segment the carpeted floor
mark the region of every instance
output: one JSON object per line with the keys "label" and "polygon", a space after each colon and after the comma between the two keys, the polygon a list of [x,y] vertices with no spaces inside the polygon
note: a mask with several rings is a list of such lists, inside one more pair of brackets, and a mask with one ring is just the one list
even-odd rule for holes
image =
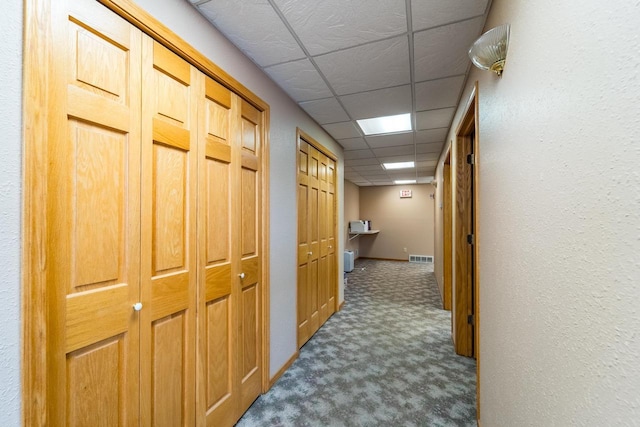
{"label": "carpeted floor", "polygon": [[257,426],[475,426],[475,360],[455,355],[451,342],[450,313],[441,309],[440,297],[431,264],[365,260],[358,260],[354,271],[348,274],[348,283],[345,287],[345,304],[343,310],[335,314],[300,351],[300,356],[268,393],[258,398],[236,426]]}

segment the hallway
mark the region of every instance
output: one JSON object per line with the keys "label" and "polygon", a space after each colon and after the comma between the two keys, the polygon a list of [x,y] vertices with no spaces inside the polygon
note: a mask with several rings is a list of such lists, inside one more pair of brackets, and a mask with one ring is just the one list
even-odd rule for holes
{"label": "hallway", "polygon": [[475,360],[454,355],[450,332],[450,313],[441,309],[440,297],[431,265],[389,261],[358,260],[354,271],[348,274],[343,310],[335,314],[300,351],[300,356],[269,392],[258,399],[239,422],[237,426],[378,426],[382,425],[415,426],[475,426],[475,389],[476,383]]}

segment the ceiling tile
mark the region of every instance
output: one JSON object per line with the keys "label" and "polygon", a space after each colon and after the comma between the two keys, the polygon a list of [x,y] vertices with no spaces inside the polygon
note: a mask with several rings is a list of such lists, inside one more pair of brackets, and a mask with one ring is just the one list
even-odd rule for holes
{"label": "ceiling tile", "polygon": [[371,184],[376,185],[393,185],[393,181],[389,180],[371,180]]}
{"label": "ceiling tile", "polygon": [[379,90],[364,92],[340,97],[343,104],[353,119],[361,119],[400,114],[407,113],[412,111],[412,97],[410,85],[388,88]]}
{"label": "ceiling tile", "polygon": [[417,129],[427,129],[449,127],[456,109],[456,107],[441,109],[417,112],[416,117]]}
{"label": "ceiling tile", "polygon": [[379,162],[382,163],[400,162],[411,161],[416,161],[415,157],[412,153],[411,155],[400,155],[396,156],[378,157]]}
{"label": "ceiling tile", "polygon": [[442,128],[435,129],[421,130],[416,132],[416,143],[433,143],[437,142],[444,143],[447,137],[448,132],[449,130],[447,126]]}
{"label": "ceiling tile", "polygon": [[307,58],[302,60],[280,64],[265,68],[266,73],[288,93],[294,100],[298,102],[331,97],[332,93],[320,75],[312,64]]}
{"label": "ceiling tile", "polygon": [[337,141],[345,150],[365,149],[369,148],[364,138],[360,137],[358,138],[341,139]]}
{"label": "ceiling tile", "polygon": [[471,63],[467,53],[469,48],[481,33],[484,23],[484,16],[461,22],[415,33],[414,38],[414,54],[415,78],[417,82],[455,75],[465,74]]}
{"label": "ceiling tile", "polygon": [[404,146],[399,146],[379,148],[373,150],[376,156],[381,157],[395,155],[412,155],[415,153],[415,149],[414,145],[402,145]]}
{"label": "ceiling tile", "polygon": [[358,130],[353,122],[342,122],[340,123],[335,123],[323,125],[323,128],[329,133],[336,139],[342,139],[359,137],[361,136]]}
{"label": "ceiling tile", "polygon": [[346,174],[344,175],[345,179],[351,179],[360,180],[365,179],[360,174],[354,173],[349,173],[351,174]]}
{"label": "ceiling tile", "polygon": [[335,97],[325,99],[302,102],[299,105],[320,124],[323,124],[348,121],[351,120]]}
{"label": "ceiling tile", "polygon": [[284,0],[273,0],[312,56],[365,43],[401,34],[407,32],[407,25],[405,0],[378,0],[356,1],[333,0],[313,1]]}
{"label": "ceiling tile", "polygon": [[380,148],[390,146],[397,146],[413,144],[413,132],[406,132],[408,133],[395,134],[391,135],[373,136],[366,137],[367,142],[371,148]]}
{"label": "ceiling tile", "polygon": [[445,1],[439,0],[412,0],[411,5],[413,31],[417,31],[470,18],[484,14],[488,0],[449,0]]}
{"label": "ceiling tile", "polygon": [[344,163],[345,163],[345,166],[352,166],[350,167],[369,165],[379,165],[379,160],[374,158],[370,158],[372,159],[346,159]]}
{"label": "ceiling tile", "polygon": [[456,106],[458,102],[464,84],[465,78],[464,74],[459,76],[434,80],[416,84],[416,110],[426,110],[449,107]]}
{"label": "ceiling tile", "polygon": [[442,149],[442,143],[431,143],[429,144],[416,144],[416,153],[422,154],[427,153],[437,153],[439,154]]}
{"label": "ceiling tile", "polygon": [[386,172],[379,163],[375,165],[372,165],[354,166],[352,168],[359,173],[364,174],[364,173],[368,173],[374,171],[380,171],[386,173]]}
{"label": "ceiling tile", "polygon": [[384,179],[388,178],[388,174],[384,171],[370,171],[365,173],[365,172],[361,173],[361,177],[368,179]]}
{"label": "ceiling tile", "polygon": [[[201,4],[197,7],[206,18],[211,22],[235,45],[258,64],[264,66],[304,58],[305,54],[275,11],[268,2],[257,0],[245,0],[240,2],[233,0],[218,0]],[[265,31],[266,27],[270,31]]]}
{"label": "ceiling tile", "polygon": [[368,149],[364,150],[358,150],[344,151],[344,159],[362,159],[371,158],[375,157],[372,151]]}
{"label": "ceiling tile", "polygon": [[406,36],[395,38],[372,43],[320,56],[314,58],[319,68],[338,95],[343,95],[410,83],[408,40]]}
{"label": "ceiling tile", "polygon": [[437,160],[439,157],[439,153],[418,153],[420,154],[416,154],[416,159],[414,159],[418,162],[427,161]]}
{"label": "ceiling tile", "polygon": [[416,163],[416,165],[419,171],[423,169],[430,169],[434,168],[437,164],[438,160],[424,160]]}
{"label": "ceiling tile", "polygon": [[416,172],[417,171],[413,170],[410,172],[398,172],[391,174],[389,174],[389,178],[390,178],[394,181],[398,179],[416,179]]}

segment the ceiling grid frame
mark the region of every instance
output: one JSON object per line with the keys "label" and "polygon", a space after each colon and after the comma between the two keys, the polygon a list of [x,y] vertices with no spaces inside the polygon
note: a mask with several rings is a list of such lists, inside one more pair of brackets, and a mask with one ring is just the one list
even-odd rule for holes
{"label": "ceiling grid frame", "polygon": [[[466,54],[467,48],[482,32],[492,0],[327,0],[321,3],[313,0],[190,0],[191,4],[228,38],[256,64],[345,149],[345,178],[359,186],[391,185],[395,179],[416,179],[418,183],[429,183],[434,175],[437,157],[445,143],[447,134],[467,80],[471,64]],[[365,136],[355,120],[374,113],[378,116],[411,113],[413,130],[407,133]],[[414,168],[388,172],[380,165],[387,160],[416,162]],[[272,62],[264,59],[291,55],[293,40],[306,57]],[[246,31],[236,25],[238,8],[257,25]],[[436,72],[429,75],[417,68],[425,59]],[[275,52],[279,40],[287,44],[286,52]],[[440,45],[440,50],[432,51],[430,36],[436,36],[434,47]],[[408,82],[401,78],[402,68],[408,75]],[[271,40],[269,30],[273,26],[275,32]],[[273,10],[273,14],[265,10],[269,5]],[[416,34],[422,45],[416,46]],[[285,36],[284,27],[291,37]]]}

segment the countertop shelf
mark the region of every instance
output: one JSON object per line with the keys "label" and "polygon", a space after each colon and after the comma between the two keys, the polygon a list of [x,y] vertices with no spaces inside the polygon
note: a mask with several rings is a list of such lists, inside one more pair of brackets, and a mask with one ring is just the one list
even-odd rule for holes
{"label": "countertop shelf", "polygon": [[352,237],[349,237],[349,241],[352,240],[361,235],[372,235],[377,234],[381,231],[379,230],[368,230],[370,231],[353,232],[349,232],[349,235]]}

